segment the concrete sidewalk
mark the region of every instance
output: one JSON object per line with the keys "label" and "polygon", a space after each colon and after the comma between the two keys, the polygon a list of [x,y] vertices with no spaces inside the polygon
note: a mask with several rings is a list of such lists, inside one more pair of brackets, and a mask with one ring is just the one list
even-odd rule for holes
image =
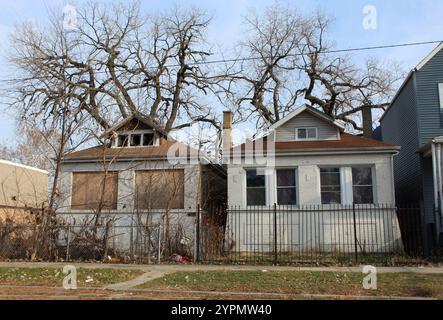
{"label": "concrete sidewalk", "polygon": [[[174,265],[170,264],[150,265],[116,264],[90,263],[57,263],[35,262],[0,262],[0,268],[62,268],[66,265],[73,265],[78,268],[95,269],[116,269],[139,270],[156,273],[169,273],[183,271],[259,271],[265,270],[270,271],[320,271],[343,272],[362,272],[363,266],[347,267],[308,267],[286,266],[263,266],[255,265],[251,266],[245,265],[208,265],[186,264]],[[382,273],[403,273],[405,272],[427,274],[443,274],[443,266],[433,267],[377,267],[377,272]]]}

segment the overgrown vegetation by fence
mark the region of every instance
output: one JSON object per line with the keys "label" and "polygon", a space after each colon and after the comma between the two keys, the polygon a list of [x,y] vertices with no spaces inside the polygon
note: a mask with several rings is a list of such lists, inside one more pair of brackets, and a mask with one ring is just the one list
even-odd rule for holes
{"label": "overgrown vegetation by fence", "polygon": [[177,221],[166,224],[159,221],[148,225],[140,223],[138,215],[134,215],[132,220],[121,221],[117,218],[111,216],[94,219],[95,215],[91,214],[92,219],[82,219],[74,223],[61,217],[57,219],[41,219],[49,214],[44,209],[31,211],[10,209],[7,216],[0,218],[0,260],[49,261],[93,261],[135,263],[155,263],[165,261],[170,261],[172,256],[192,257],[194,244],[193,230],[189,232],[189,227]]}
{"label": "overgrown vegetation by fence", "polygon": [[108,224],[97,226],[73,225],[62,225],[47,227],[44,231],[46,235],[43,241],[38,242],[37,240],[42,231],[42,226],[34,225],[20,225],[10,223],[0,225],[0,259],[7,260],[46,261],[101,261],[111,263],[157,263],[165,261],[171,261],[175,256],[192,257],[193,239],[187,236],[182,225],[170,225],[169,239],[165,238],[166,231],[163,225],[144,226],[124,225],[114,225]]}

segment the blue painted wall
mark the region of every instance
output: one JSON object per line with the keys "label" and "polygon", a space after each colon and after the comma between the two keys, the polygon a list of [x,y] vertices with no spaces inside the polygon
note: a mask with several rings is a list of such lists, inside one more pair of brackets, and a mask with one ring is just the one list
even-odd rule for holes
{"label": "blue painted wall", "polygon": [[386,113],[381,122],[381,137],[383,141],[396,144],[402,147],[400,154],[394,159],[397,203],[423,201],[425,209],[425,216],[426,222],[430,223],[434,221],[433,204],[433,191],[432,162],[430,158],[423,159],[418,150],[429,143],[435,136],[443,136],[443,113],[440,107],[438,85],[443,82],[443,50],[441,50],[419,70],[413,72]]}
{"label": "blue painted wall", "polygon": [[419,125],[420,145],[422,146],[430,142],[432,138],[443,135],[443,119],[441,114],[439,97],[438,86],[439,83],[443,83],[443,50],[441,50],[422,68],[418,71],[416,71],[416,84],[417,106],[419,121]]}
{"label": "blue painted wall", "polygon": [[403,88],[397,98],[393,103],[381,122],[381,132],[382,140],[386,142],[401,146],[401,149],[398,155],[394,157],[394,173],[397,203],[401,204],[404,203],[419,202],[422,197],[421,165],[420,156],[417,152],[419,148],[419,133],[415,89],[415,78],[413,74]]}

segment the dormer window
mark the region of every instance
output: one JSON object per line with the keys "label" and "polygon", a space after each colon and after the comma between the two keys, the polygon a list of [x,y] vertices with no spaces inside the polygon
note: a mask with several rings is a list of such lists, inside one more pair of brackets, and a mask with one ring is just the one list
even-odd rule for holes
{"label": "dormer window", "polygon": [[131,133],[119,133],[116,140],[115,139],[114,147],[120,148],[129,147],[150,147],[159,145],[159,139],[154,132],[145,132],[147,133],[141,132]]}
{"label": "dormer window", "polygon": [[143,135],[143,146],[153,146],[154,144],[154,134],[153,134],[148,133]]}
{"label": "dormer window", "polygon": [[130,146],[132,147],[136,147],[141,146],[142,136],[141,134],[131,134]]}
{"label": "dormer window", "polygon": [[318,128],[313,127],[311,128],[296,128],[296,140],[317,140],[318,138]]}
{"label": "dormer window", "polygon": [[121,134],[123,135],[118,135],[118,138],[117,147],[126,147],[127,145],[128,139],[128,135],[125,135]]}

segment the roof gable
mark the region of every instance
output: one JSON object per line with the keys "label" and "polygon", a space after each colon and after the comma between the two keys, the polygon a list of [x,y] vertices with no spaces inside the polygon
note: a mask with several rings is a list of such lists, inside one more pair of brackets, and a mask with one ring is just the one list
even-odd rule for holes
{"label": "roof gable", "polygon": [[414,68],[410,71],[403,82],[400,86],[391,102],[390,103],[386,110],[378,122],[382,123],[385,117],[388,113],[395,102],[403,91],[406,86],[410,80],[414,77],[417,71],[419,71],[425,67],[427,63],[431,61],[443,48],[443,42],[442,42],[432,51]]}
{"label": "roof gable", "polygon": [[437,54],[443,49],[443,42],[441,42],[437,47],[420,62],[415,68],[415,70],[420,70]]}
{"label": "roof gable", "polygon": [[292,119],[298,116],[302,113],[306,111],[318,118],[337,127],[342,131],[344,131],[344,126],[339,123],[332,118],[325,114],[317,110],[316,109],[305,104],[305,105],[302,106],[296,109],[285,117],[272,125],[269,129],[270,131],[274,131],[276,129],[280,127]]}
{"label": "roof gable", "polygon": [[105,136],[108,136],[115,132],[124,131],[151,129],[159,133],[165,137],[169,137],[161,126],[148,118],[139,114],[133,114],[133,115],[123,120],[105,132]]}

